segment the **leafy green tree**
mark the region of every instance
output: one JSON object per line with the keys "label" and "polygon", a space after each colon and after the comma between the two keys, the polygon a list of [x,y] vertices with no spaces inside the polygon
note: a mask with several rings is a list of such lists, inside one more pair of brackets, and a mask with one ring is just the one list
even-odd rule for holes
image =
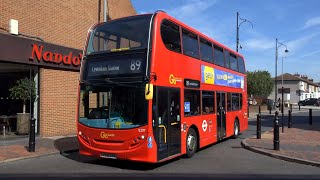
{"label": "leafy green tree", "polygon": [[249,97],[252,93],[253,96],[259,96],[266,97],[270,95],[272,91],[274,86],[274,82],[271,77],[271,74],[267,71],[256,71],[252,72],[247,72],[247,87]]}
{"label": "leafy green tree", "polygon": [[36,90],[35,81],[31,80],[27,78],[25,78],[17,81],[15,85],[11,88],[9,89],[10,93],[10,97],[12,98],[19,99],[23,100],[23,113],[27,112],[26,111],[26,102],[29,98],[30,101],[30,90],[31,92],[33,101],[35,99],[36,95]]}

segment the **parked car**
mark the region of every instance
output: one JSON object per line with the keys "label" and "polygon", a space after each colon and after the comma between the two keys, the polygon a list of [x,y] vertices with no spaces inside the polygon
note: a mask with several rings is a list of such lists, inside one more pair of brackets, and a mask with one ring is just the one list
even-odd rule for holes
{"label": "parked car", "polygon": [[274,100],[270,99],[262,99],[261,104],[262,105],[267,105],[269,110],[270,106],[272,110],[273,109],[275,108],[275,104]]}
{"label": "parked car", "polygon": [[257,105],[257,101],[253,98],[248,98],[248,105]]}
{"label": "parked car", "polygon": [[316,98],[309,98],[298,102],[298,105],[301,106],[310,105],[319,106],[320,104],[320,100]]}

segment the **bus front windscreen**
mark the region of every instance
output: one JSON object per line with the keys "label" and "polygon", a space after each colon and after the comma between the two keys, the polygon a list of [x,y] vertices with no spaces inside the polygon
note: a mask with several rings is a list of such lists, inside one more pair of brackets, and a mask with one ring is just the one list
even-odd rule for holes
{"label": "bus front windscreen", "polygon": [[95,27],[90,33],[87,47],[86,51],[86,55],[94,54],[101,52],[110,52],[127,50],[138,49],[146,49],[148,44],[149,30],[150,25],[151,15],[142,15],[129,17],[100,24]]}
{"label": "bus front windscreen", "polygon": [[138,87],[133,87],[115,86],[111,87],[92,85],[81,85],[79,111],[79,123],[89,127],[95,128],[110,129],[128,129],[137,127],[142,126],[147,124],[147,102],[144,97],[144,88]]}

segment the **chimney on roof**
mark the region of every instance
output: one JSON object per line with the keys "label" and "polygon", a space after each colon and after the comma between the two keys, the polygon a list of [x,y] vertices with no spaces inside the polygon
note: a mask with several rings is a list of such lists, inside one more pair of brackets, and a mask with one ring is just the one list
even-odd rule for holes
{"label": "chimney on roof", "polygon": [[308,76],[306,75],[302,75],[301,78],[307,80],[308,80]]}
{"label": "chimney on roof", "polygon": [[311,82],[313,82],[313,79],[307,79]]}
{"label": "chimney on roof", "polygon": [[294,76],[299,77],[300,77],[300,74],[299,73],[295,73]]}

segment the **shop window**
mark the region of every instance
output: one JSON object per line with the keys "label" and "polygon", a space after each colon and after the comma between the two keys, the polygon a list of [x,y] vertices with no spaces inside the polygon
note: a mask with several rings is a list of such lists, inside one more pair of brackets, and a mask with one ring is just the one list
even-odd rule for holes
{"label": "shop window", "polygon": [[180,35],[179,26],[167,20],[163,22],[161,26],[161,34],[162,40],[165,45],[167,49],[180,53],[181,53],[181,46]]}
{"label": "shop window", "polygon": [[185,90],[184,93],[184,114],[185,116],[189,116],[200,115],[201,114],[200,107],[200,91],[196,90]]}
{"label": "shop window", "polygon": [[202,91],[202,108],[203,114],[210,114],[214,113],[214,92],[212,91]]}

